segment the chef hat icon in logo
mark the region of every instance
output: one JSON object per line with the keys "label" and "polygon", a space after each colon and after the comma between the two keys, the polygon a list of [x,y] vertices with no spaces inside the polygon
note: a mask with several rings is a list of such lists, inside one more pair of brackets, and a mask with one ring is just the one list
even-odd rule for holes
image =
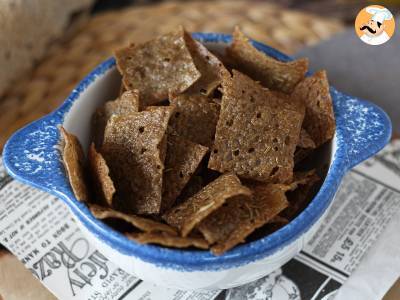
{"label": "chef hat icon in logo", "polygon": [[371,45],[380,45],[387,42],[393,36],[395,28],[395,22],[392,13],[386,8],[382,6],[376,5],[371,5],[361,10],[357,16],[355,22],[355,29],[358,36],[364,43]]}

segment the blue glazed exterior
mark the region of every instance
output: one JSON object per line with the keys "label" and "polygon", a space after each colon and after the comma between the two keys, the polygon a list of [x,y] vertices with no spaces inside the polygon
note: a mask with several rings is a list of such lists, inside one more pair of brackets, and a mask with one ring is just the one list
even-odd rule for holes
{"label": "blue glazed exterior", "polygon": [[[76,200],[65,175],[58,146],[60,140],[58,125],[62,124],[65,115],[84,90],[97,78],[115,66],[114,58],[110,58],[101,64],[82,81],[56,111],[17,131],[9,140],[4,148],[3,159],[6,168],[11,175],[20,181],[50,193],[62,199],[91,233],[116,250],[126,255],[138,257],[144,261],[163,267],[183,271],[212,271],[231,268],[250,263],[272,254],[300,237],[318,220],[330,204],[343,176],[347,170],[376,153],[387,144],[391,136],[391,123],[386,113],[372,103],[351,97],[331,88],[336,120],[336,151],[326,178],[319,192],[306,209],[286,226],[268,236],[255,241],[238,246],[221,256],[214,256],[208,251],[189,251],[165,248],[152,245],[143,245],[130,241],[92,216],[85,205]],[[230,43],[232,36],[215,33],[194,33],[194,37],[202,42]],[[292,59],[270,47],[254,41],[255,47],[269,55],[284,62]]]}

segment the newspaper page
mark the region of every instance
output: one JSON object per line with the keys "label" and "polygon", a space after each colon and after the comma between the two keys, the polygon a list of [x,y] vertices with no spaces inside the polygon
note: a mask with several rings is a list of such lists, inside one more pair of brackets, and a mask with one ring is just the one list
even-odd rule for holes
{"label": "newspaper page", "polygon": [[227,290],[198,292],[173,290],[157,286],[134,277],[116,266],[99,251],[92,246],[79,230],[70,212],[63,202],[50,195],[20,183],[8,176],[0,161],[0,243],[7,247],[58,299],[87,299],[91,300],[110,299],[148,299],[179,300],[192,299],[196,300],[211,299],[225,300],[232,299],[288,299],[295,300],[334,299],[336,292],[352,273],[370,247],[382,232],[394,214],[400,210],[400,142],[393,142],[373,158],[365,162],[347,174],[343,180],[331,207],[317,230],[311,236],[302,251],[284,266],[261,279],[243,286]]}

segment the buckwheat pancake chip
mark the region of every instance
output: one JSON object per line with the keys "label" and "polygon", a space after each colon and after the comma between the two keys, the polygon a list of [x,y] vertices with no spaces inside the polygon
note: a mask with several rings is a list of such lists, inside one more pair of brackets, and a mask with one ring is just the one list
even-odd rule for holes
{"label": "buckwheat pancake chip", "polygon": [[92,132],[94,139],[95,146],[99,149],[103,143],[104,133],[105,128],[108,121],[112,115],[121,115],[139,111],[139,94],[137,90],[130,91],[125,91],[120,97],[113,101],[108,101],[101,107],[97,109],[93,116],[92,121]]}
{"label": "buckwheat pancake chip", "polygon": [[320,178],[317,174],[315,170],[303,172],[296,172],[294,176],[294,180],[289,191],[287,192],[287,196],[289,201],[289,205],[280,215],[290,220],[292,219],[300,212],[305,208],[310,201],[312,196],[312,192],[315,186],[320,180]]}
{"label": "buckwheat pancake chip", "polygon": [[298,140],[304,115],[300,112],[276,105],[280,100],[276,99],[277,95],[266,89],[247,76],[233,69],[233,77],[224,79],[223,84],[223,93],[220,116],[217,125],[214,145],[209,162],[208,167],[219,172],[234,172],[240,177],[265,182],[285,183],[291,181],[293,173],[294,162],[293,157]]}
{"label": "buckwheat pancake chip", "polygon": [[101,154],[97,152],[94,144],[92,143],[89,149],[88,156],[89,167],[92,181],[94,184],[95,192],[99,198],[100,202],[104,203],[112,207],[112,202],[115,191],[115,187],[113,182],[109,174],[109,169],[105,160]]}
{"label": "buckwheat pancake chip", "polygon": [[209,247],[207,241],[202,238],[194,237],[184,237],[176,236],[164,233],[126,233],[125,235],[130,239],[142,244],[157,244],[168,247],[181,248],[195,247],[202,249],[208,249]]}
{"label": "buckwheat pancake chip", "polygon": [[178,205],[185,201],[200,191],[206,184],[204,183],[204,179],[199,175],[194,175],[188,182],[180,194],[177,198],[174,205]]}
{"label": "buckwheat pancake chip", "polygon": [[84,170],[85,160],[84,152],[80,143],[76,136],[72,134],[67,132],[63,127],[60,127],[60,130],[62,138],[61,144],[62,150],[62,158],[63,162],[69,181],[74,194],[77,200],[85,202],[89,200],[89,192],[87,186],[85,172]]}
{"label": "buckwheat pancake chip", "polygon": [[236,27],[233,33],[233,43],[226,49],[227,55],[235,63],[235,68],[249,76],[271,90],[277,90],[289,94],[293,91],[294,87],[304,78],[308,68],[308,59],[303,59],[287,62],[279,61],[258,50],[252,45],[247,37]]}
{"label": "buckwheat pancake chip", "polygon": [[294,156],[295,164],[296,164],[304,159],[311,153],[313,152],[311,151],[317,147],[311,137],[304,128],[302,128],[300,134],[300,136],[298,144],[296,148]]}
{"label": "buckwheat pancake chip", "polygon": [[175,229],[169,225],[158,222],[151,219],[140,217],[135,215],[131,215],[120,212],[113,209],[99,206],[100,205],[90,204],[88,207],[94,217],[100,220],[111,219],[120,219],[132,225],[136,228],[147,233],[151,233],[162,232],[167,233],[171,235],[178,235]]}
{"label": "buckwheat pancake chip", "polygon": [[179,30],[166,34],[148,42],[138,45],[131,45],[127,47],[116,51],[115,55],[118,68],[123,77],[123,81],[127,90],[138,89],[143,100],[143,106],[155,104],[167,98],[169,90],[174,94],[182,93],[197,81],[201,76],[186,45],[183,28],[179,28]]}
{"label": "buckwheat pancake chip", "polygon": [[139,214],[158,214],[161,208],[162,192],[162,182],[167,139],[166,132],[169,120],[173,111],[173,107],[160,107],[149,111],[144,111],[121,116],[112,116],[106,127],[103,147],[101,152],[105,158],[110,169],[110,173],[116,187],[117,204],[119,209],[125,212],[131,212]]}
{"label": "buckwheat pancake chip", "polygon": [[[117,69],[123,75],[118,99],[103,104],[92,116],[92,142],[88,151],[88,170],[84,170],[84,155],[77,139],[63,130],[63,159],[72,188],[78,199],[87,201],[90,195],[88,206],[94,216],[125,235],[128,239],[144,244],[155,244],[167,247],[208,249],[215,255],[220,255],[243,242],[249,243],[272,233],[288,223],[307,206],[319,186],[320,178],[315,170],[298,172],[307,168],[307,161],[301,161],[307,156],[311,161],[317,153],[315,149],[332,138],[335,131],[335,121],[326,73],[322,71],[305,78],[309,60],[303,59],[287,62],[279,61],[258,50],[259,46],[251,41],[236,27],[231,42],[223,54],[194,39],[182,26],[178,29],[141,44],[132,44],[115,52]],[[325,165],[317,159],[311,164],[324,171]],[[87,178],[92,185],[92,191],[84,184]]]}
{"label": "buckwheat pancake chip", "polygon": [[191,54],[196,67],[200,72],[201,76],[185,93],[192,94],[197,94],[210,95],[220,84],[223,76],[229,73],[219,59],[215,56],[203,45],[199,42],[193,39],[190,34],[185,32],[185,38],[187,46]]}
{"label": "buckwheat pancake chip", "polygon": [[299,141],[297,146],[301,148],[305,148],[306,149],[310,148],[312,149],[316,147],[316,146],[314,142],[311,137],[306,130],[302,128],[300,134],[300,136]]}
{"label": "buckwheat pancake chip", "polygon": [[285,185],[277,184],[265,184],[261,183],[249,186],[253,192],[253,197],[247,200],[239,197],[226,203],[226,205],[215,211],[202,222],[197,228],[204,236],[210,244],[215,244],[210,248],[214,254],[219,255],[239,244],[244,242],[246,237],[256,229],[274,220],[275,217],[288,206],[288,202],[284,193],[291,187]]}
{"label": "buckwheat pancake chip", "polygon": [[303,100],[306,106],[306,112],[303,125],[304,129],[308,132],[317,147],[329,140],[333,138],[335,131],[335,120],[332,101],[329,89],[329,85],[326,73],[325,71],[319,71],[313,75],[304,79],[296,87],[292,95],[294,97]]}
{"label": "buckwheat pancake chip", "polygon": [[238,196],[246,198],[251,196],[251,191],[246,187],[242,185],[238,177],[233,174],[223,174],[214,181],[209,184],[192,197],[188,199],[180,205],[176,206],[163,215],[163,219],[169,224],[180,230],[182,236],[185,237],[191,232],[194,227],[210,214],[217,209],[230,200]]}
{"label": "buckwheat pancake chip", "polygon": [[166,153],[164,176],[163,181],[164,189],[162,201],[162,210],[170,208],[173,204],[198,167],[203,158],[207,152],[208,148],[178,137],[169,135],[168,138],[167,155]]}
{"label": "buckwheat pancake chip", "polygon": [[212,146],[219,115],[219,105],[215,103],[210,102],[206,96],[202,95],[191,95],[183,94],[174,98],[170,98],[171,105],[175,106],[175,111],[174,115],[171,119],[170,126],[174,133],[181,137],[202,145],[208,147]]}

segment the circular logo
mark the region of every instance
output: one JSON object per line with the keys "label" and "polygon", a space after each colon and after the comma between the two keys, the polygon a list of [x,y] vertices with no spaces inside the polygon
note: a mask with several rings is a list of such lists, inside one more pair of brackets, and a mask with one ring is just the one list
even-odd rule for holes
{"label": "circular logo", "polygon": [[371,45],[380,45],[385,43],[393,36],[395,28],[395,21],[393,16],[391,12],[386,8],[382,6],[378,5],[372,5],[364,8],[359,12],[356,18],[355,23],[355,29],[356,33],[361,40],[365,43]]}

